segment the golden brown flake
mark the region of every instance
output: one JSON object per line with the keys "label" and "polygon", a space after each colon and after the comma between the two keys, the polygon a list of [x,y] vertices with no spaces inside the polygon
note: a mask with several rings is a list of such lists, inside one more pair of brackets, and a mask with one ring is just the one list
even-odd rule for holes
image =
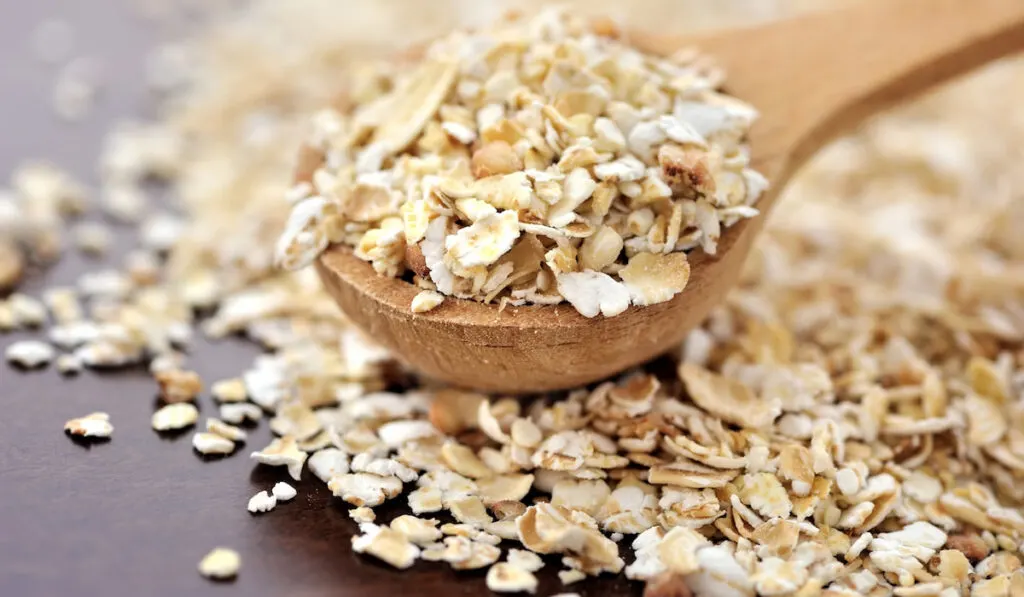
{"label": "golden brown flake", "polygon": [[154,375],[160,389],[161,397],[165,402],[172,403],[193,401],[202,390],[202,382],[198,374],[192,371],[182,370],[157,371]]}

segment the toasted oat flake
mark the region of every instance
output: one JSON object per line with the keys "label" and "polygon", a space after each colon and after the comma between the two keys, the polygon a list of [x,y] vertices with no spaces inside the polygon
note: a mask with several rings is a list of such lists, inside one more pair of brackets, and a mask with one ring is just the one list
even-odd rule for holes
{"label": "toasted oat flake", "polygon": [[349,515],[356,523],[371,523],[375,521],[376,515],[372,509],[368,507],[362,506],[363,507],[354,508],[349,510]]}
{"label": "toasted oat flake", "polygon": [[400,533],[413,543],[423,546],[440,540],[442,536],[442,532],[437,528],[438,520],[434,519],[423,519],[407,515],[403,515],[394,519],[390,524],[390,528]]}
{"label": "toasted oat flake", "polygon": [[157,371],[154,375],[160,389],[161,397],[168,403],[186,402],[194,400],[202,389],[202,382],[198,374],[192,371],[182,370]]}
{"label": "toasted oat flake", "polygon": [[299,449],[294,437],[288,436],[275,439],[262,450],[250,453],[251,458],[263,464],[274,466],[286,466],[290,476],[296,480],[300,479],[303,465],[307,458],[307,454]]}
{"label": "toasted oat flake", "polygon": [[717,375],[695,364],[685,363],[679,367],[679,375],[685,384],[690,397],[702,408],[726,421],[746,427],[759,428],[769,425],[780,413],[780,406],[771,400],[758,398],[748,387],[741,382]]}
{"label": "toasted oat flake", "polygon": [[232,578],[237,576],[241,567],[241,557],[238,552],[232,549],[223,547],[217,547],[209,552],[200,562],[198,566],[200,574],[207,578],[216,579],[225,579]]}
{"label": "toasted oat flake", "polygon": [[107,438],[111,436],[114,428],[109,421],[110,418],[108,414],[103,412],[95,412],[80,418],[72,419],[65,423],[64,430],[69,434],[82,437]]}
{"label": "toasted oat flake", "polygon": [[412,566],[420,553],[420,549],[408,541],[402,534],[387,527],[378,527],[374,526],[362,535],[352,537],[353,551],[372,555],[398,569],[404,569]]}
{"label": "toasted oat flake", "polygon": [[642,306],[655,304],[667,301],[684,289],[689,278],[690,268],[684,253],[659,254],[647,253],[639,253],[630,259],[628,265],[620,270],[619,274],[630,294],[632,304]]}

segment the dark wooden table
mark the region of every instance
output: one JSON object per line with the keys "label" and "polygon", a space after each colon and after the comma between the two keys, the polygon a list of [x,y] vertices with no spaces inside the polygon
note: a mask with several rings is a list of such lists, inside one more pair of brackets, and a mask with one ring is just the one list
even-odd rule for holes
{"label": "dark wooden table", "polygon": [[[228,458],[206,462],[190,448],[190,431],[171,439],[159,437],[148,424],[155,405],[155,385],[143,371],[60,377],[53,367],[37,372],[21,372],[3,363],[0,372],[0,597],[49,597],[59,595],[203,596],[438,595],[487,595],[483,572],[457,573],[440,564],[420,562],[409,571],[397,571],[351,552],[350,536],[356,529],[342,502],[331,497],[323,484],[306,473],[296,499],[256,518],[245,510],[248,497],[286,477],[283,470],[254,465],[247,453],[268,443],[270,435],[265,423],[252,432],[248,444]],[[93,183],[98,142],[111,121],[146,110],[142,82],[145,52],[160,32],[131,17],[124,0],[7,0],[0,25],[0,170],[6,173],[25,158],[46,158]],[[30,32],[41,19],[60,14],[76,26],[79,52],[102,58],[107,81],[98,107],[87,121],[72,125],[59,122],[48,107],[54,71],[31,60]],[[240,340],[210,343],[200,340],[193,345],[188,363],[208,381],[239,374],[257,352],[254,347]],[[586,595],[639,594],[640,586],[620,578],[589,580],[563,589],[554,574],[560,567],[553,557],[543,572],[539,596],[574,590]],[[109,412],[116,430],[111,441],[87,446],[74,443],[61,431],[65,420],[99,410]],[[214,584],[200,577],[195,565],[214,546],[229,546],[243,554],[243,568],[236,582]],[[50,285],[71,282],[82,272],[103,265],[68,251],[57,266],[31,277],[22,288],[33,295]],[[132,244],[132,229],[121,227],[113,260]],[[206,395],[198,402],[204,418],[213,412],[213,403]],[[9,344],[30,334],[0,335],[0,351]]]}

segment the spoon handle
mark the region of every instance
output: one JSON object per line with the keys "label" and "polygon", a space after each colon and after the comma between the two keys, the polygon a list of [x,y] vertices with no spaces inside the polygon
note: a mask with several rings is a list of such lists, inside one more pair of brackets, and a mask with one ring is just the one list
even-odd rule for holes
{"label": "spoon handle", "polygon": [[[780,138],[789,145],[790,162],[796,167],[835,135],[889,106],[990,61],[1024,49],[1024,0],[871,0],[850,9],[832,14],[811,15],[805,23],[795,22],[764,30],[766,48],[778,48],[781,53],[768,56],[788,80],[779,80],[780,93],[793,93],[788,103],[780,96],[778,104],[767,104],[783,115],[766,114],[763,121],[786,127],[787,122],[803,124]],[[795,36],[799,43],[784,43],[784,37]]]}
{"label": "spoon handle", "polygon": [[644,36],[634,41],[646,49],[664,52],[690,44],[708,54],[727,71],[727,91],[756,105],[762,115],[752,135],[759,143],[755,148],[757,167],[772,174],[773,186],[781,187],[794,170],[826,142],[867,117],[899,101],[992,60],[1024,49],[1024,0],[863,0],[843,9],[819,12],[744,30],[720,32],[685,37],[666,35]]}

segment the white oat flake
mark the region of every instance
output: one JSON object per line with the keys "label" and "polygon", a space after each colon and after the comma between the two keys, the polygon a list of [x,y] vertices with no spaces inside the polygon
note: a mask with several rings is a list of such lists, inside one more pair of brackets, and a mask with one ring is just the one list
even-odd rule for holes
{"label": "white oat flake", "polygon": [[198,410],[195,406],[189,403],[178,403],[174,404],[169,404],[161,408],[154,413],[151,420],[151,425],[154,430],[161,431],[170,431],[183,429],[194,424],[197,420],[199,415]]}
{"label": "white oat flake", "polygon": [[289,474],[294,480],[299,480],[301,476],[301,470],[307,458],[307,454],[298,448],[295,438],[289,436],[275,439],[263,450],[250,453],[251,458],[263,464],[274,466],[286,466]]}
{"label": "white oat flake", "polygon": [[223,455],[232,453],[236,447],[234,442],[215,433],[205,432],[197,432],[193,435],[192,444],[195,450],[201,454],[206,455]]}
{"label": "white oat flake", "polygon": [[208,553],[199,563],[198,568],[201,575],[208,578],[217,579],[225,579],[232,578],[237,576],[241,567],[241,558],[238,552],[229,548],[217,547]]}
{"label": "white oat flake", "polygon": [[284,502],[293,499],[297,494],[297,490],[286,482],[277,482],[272,489],[272,495],[279,502]]}
{"label": "white oat flake", "polygon": [[114,430],[113,426],[109,421],[110,418],[108,414],[103,412],[95,412],[80,418],[72,419],[65,423],[64,430],[71,435],[89,438],[107,438],[111,436]]}
{"label": "white oat flake", "polygon": [[268,512],[276,507],[277,501],[277,497],[266,491],[260,491],[251,497],[248,502],[247,509],[249,512],[255,514]]}
{"label": "white oat flake", "polygon": [[54,348],[49,344],[36,340],[25,340],[12,343],[5,351],[5,357],[9,362],[28,369],[44,367],[50,363],[56,355]]}
{"label": "white oat flake", "polygon": [[220,419],[231,424],[240,424],[247,421],[252,422],[259,421],[262,416],[262,411],[257,405],[246,403],[226,403],[220,405],[219,410]]}

